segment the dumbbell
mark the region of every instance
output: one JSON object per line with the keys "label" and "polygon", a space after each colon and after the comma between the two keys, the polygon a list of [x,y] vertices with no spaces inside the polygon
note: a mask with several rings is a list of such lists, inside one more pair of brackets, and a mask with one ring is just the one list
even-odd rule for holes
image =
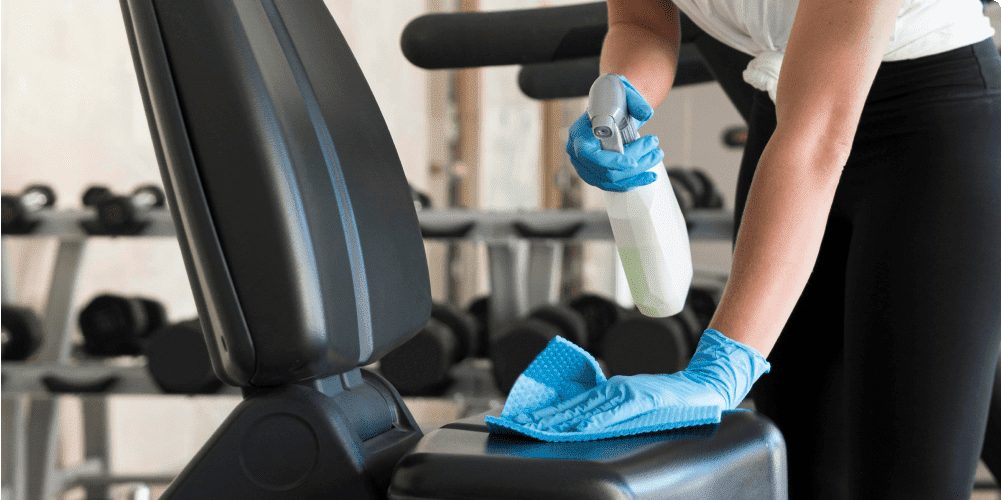
{"label": "dumbbell", "polygon": [[490,333],[490,296],[481,296],[471,300],[466,309],[476,320],[477,324],[477,334],[479,350],[471,357],[484,358],[489,357]]}
{"label": "dumbbell", "polygon": [[687,300],[687,304],[691,306],[703,330],[707,328],[718,306],[723,294],[723,286],[701,285],[692,284]]}
{"label": "dumbbell", "polygon": [[625,375],[667,373],[673,373],[684,369],[693,354],[703,330],[695,311],[687,302],[682,311],[675,315],[662,318],[647,317],[635,310],[610,328],[601,341],[602,358],[612,375]]}
{"label": "dumbbell", "polygon": [[715,209],[723,209],[725,201],[723,196],[717,185],[710,175],[703,169],[695,167],[690,169],[691,174],[699,179],[705,188],[701,197],[696,200],[696,208]]}
{"label": "dumbbell", "polygon": [[168,325],[151,332],[144,344],[144,350],[147,361],[147,369],[156,384],[166,394],[209,394],[217,392],[223,384],[214,371],[199,319],[194,319]]}
{"label": "dumbbell", "polygon": [[559,335],[585,349],[588,347],[587,325],[582,315],[568,306],[555,304],[544,304],[533,309],[526,317],[503,326],[490,346],[490,357],[493,362],[493,372],[495,383],[502,393],[508,393],[518,377],[551,340]]}
{"label": "dumbbell", "polygon": [[122,196],[116,195],[104,186],[93,186],[84,191],[83,202],[85,206],[95,207],[97,214],[97,219],[83,225],[91,234],[119,234],[128,235],[137,234],[143,230],[148,223],[143,215],[152,210],[165,207],[165,195],[160,187],[150,184],[138,186],[129,196]]}
{"label": "dumbbell", "polygon": [[[695,196],[689,183],[682,178],[684,170],[679,167],[675,167],[667,170],[668,178],[673,190],[680,209],[685,220],[689,221],[689,215],[695,207]],[[687,224],[690,228],[690,223]]]}
{"label": "dumbbell", "polygon": [[415,208],[418,212],[419,211],[432,208],[432,204],[430,196],[425,193],[418,190],[411,185],[410,184],[410,189]]}
{"label": "dumbbell", "polygon": [[627,310],[611,299],[597,294],[585,293],[579,295],[570,301],[568,305],[583,316],[587,329],[588,342],[590,346],[590,353],[597,358],[601,358],[600,341],[612,326],[620,321],[627,314]]}
{"label": "dumbbell", "polygon": [[691,198],[690,209],[719,209],[723,207],[724,201],[722,196],[713,180],[704,170],[696,168],[688,169],[680,167],[673,167],[667,171],[670,179],[682,187],[680,195],[676,187],[676,194],[679,198],[679,205],[689,203],[687,198]]}
{"label": "dumbbell", "polygon": [[613,301],[597,295],[587,294],[576,298],[566,305],[548,304],[536,307],[524,318],[504,326],[490,347],[495,383],[500,391],[507,393],[520,375],[553,338],[560,336],[574,343],[598,357],[600,352],[596,347],[608,328],[620,319],[625,310]]}
{"label": "dumbbell", "polygon": [[136,355],[142,353],[144,342],[150,333],[162,327],[166,320],[166,312],[164,306],[158,301],[137,297],[125,297],[109,294],[102,294],[91,300],[81,311],[78,320],[84,341],[83,349],[87,354],[98,356]]}
{"label": "dumbbell", "polygon": [[43,328],[41,319],[30,309],[24,307],[9,305],[3,305],[0,320],[2,324],[2,361],[22,361],[28,359],[38,348],[41,344],[43,339]]}
{"label": "dumbbell", "polygon": [[2,195],[2,234],[28,234],[36,227],[39,221],[35,214],[41,210],[50,208],[54,206],[56,199],[55,193],[49,186],[38,184],[28,185],[19,195],[6,194]]}
{"label": "dumbbell", "polygon": [[478,326],[476,318],[459,307],[449,304],[434,303],[432,307],[430,319],[414,337],[384,356],[379,363],[379,372],[404,396],[432,396],[442,394],[453,382],[449,374],[451,367],[460,361],[477,353],[480,348],[477,334]]}

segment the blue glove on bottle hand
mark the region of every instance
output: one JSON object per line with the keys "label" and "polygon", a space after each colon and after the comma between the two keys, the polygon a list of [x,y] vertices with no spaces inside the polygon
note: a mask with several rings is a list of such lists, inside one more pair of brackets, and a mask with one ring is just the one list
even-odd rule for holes
{"label": "blue glove on bottle hand", "polygon": [[[616,426],[635,419],[651,420],[651,424],[668,424],[665,428],[680,427],[691,421],[703,422],[710,415],[712,421],[719,422],[721,411],[735,409],[747,394],[755,381],[770,369],[770,365],[755,349],[723,336],[720,332],[709,329],[703,334],[696,352],[685,371],[667,375],[617,376],[598,386],[558,405],[541,409],[530,414],[515,415],[514,421],[529,428],[552,433],[600,433],[615,430]],[[672,426],[663,420],[673,420],[680,424]]]}
{"label": "blue glove on bottle hand", "polygon": [[[568,141],[566,149],[572,163],[582,180],[605,191],[624,192],[639,186],[650,184],[656,179],[656,174],[647,171],[663,160],[664,152],[658,148],[659,140],[655,135],[644,136],[637,140],[624,146],[624,154],[602,150],[600,141],[593,135],[591,121],[586,111],[570,128]],[[627,109],[634,126],[637,130],[653,116],[653,109],[625,77],[619,76],[626,88],[626,99]]]}

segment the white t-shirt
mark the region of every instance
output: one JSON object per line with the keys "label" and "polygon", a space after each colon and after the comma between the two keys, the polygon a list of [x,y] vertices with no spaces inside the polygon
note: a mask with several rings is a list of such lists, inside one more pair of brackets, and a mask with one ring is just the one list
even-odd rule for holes
{"label": "white t-shirt", "polygon": [[[670,0],[697,25],[710,35],[728,45],[754,57],[743,74],[745,81],[757,89],[767,91],[774,102],[782,59],[789,37],[798,5],[798,0]],[[978,42],[993,36],[994,32],[979,0],[904,0],[896,21],[895,28],[883,60],[888,61],[911,59],[936,54]]]}

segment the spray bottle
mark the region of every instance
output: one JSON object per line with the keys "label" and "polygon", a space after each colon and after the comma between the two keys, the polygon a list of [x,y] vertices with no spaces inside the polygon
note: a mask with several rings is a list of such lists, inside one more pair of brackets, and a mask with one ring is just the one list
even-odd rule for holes
{"label": "spray bottle", "polygon": [[[653,183],[635,188],[627,192],[605,192],[606,208],[620,257],[634,301],[641,313],[651,317],[665,317],[679,313],[683,308],[693,274],[687,227],[662,161],[649,170],[657,175]],[[624,145],[636,140],[640,137],[628,116],[625,84],[614,74],[604,74],[595,81],[590,89],[588,111],[595,137],[601,141],[602,149],[622,153]]]}

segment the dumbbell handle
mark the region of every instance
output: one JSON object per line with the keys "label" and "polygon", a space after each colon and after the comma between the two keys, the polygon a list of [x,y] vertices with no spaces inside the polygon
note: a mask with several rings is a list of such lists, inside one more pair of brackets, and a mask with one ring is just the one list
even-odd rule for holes
{"label": "dumbbell handle", "polygon": [[20,197],[21,204],[26,208],[33,211],[40,209],[48,204],[48,198],[45,194],[35,191],[31,191],[24,194]]}
{"label": "dumbbell handle", "polygon": [[143,191],[134,194],[129,198],[134,206],[146,210],[152,209],[157,203],[157,196],[147,191]]}

